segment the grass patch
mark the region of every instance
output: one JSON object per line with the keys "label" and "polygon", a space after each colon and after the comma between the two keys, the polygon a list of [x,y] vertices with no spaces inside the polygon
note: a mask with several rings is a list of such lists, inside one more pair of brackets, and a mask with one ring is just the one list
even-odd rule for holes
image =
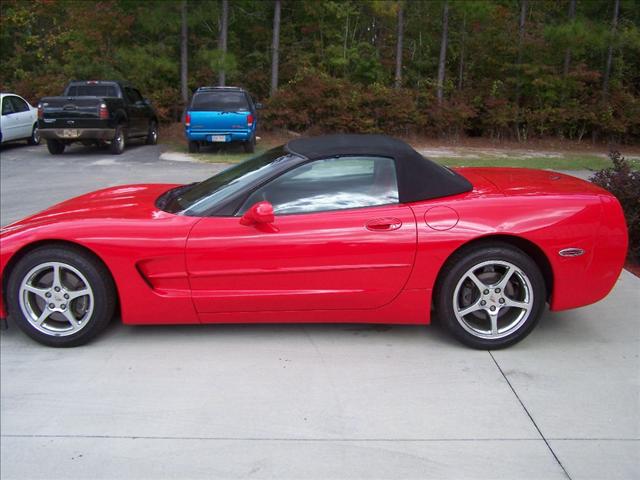
{"label": "grass patch", "polygon": [[245,153],[241,144],[233,144],[217,146],[207,146],[201,147],[200,153],[188,153],[188,147],[182,144],[166,143],[171,146],[170,151],[188,154],[195,159],[202,162],[213,163],[227,163],[232,164],[239,163],[247,159],[261,154],[275,146],[261,142],[256,145],[254,153]]}
{"label": "grass patch", "polygon": [[[482,166],[495,167],[521,167],[541,169],[570,170],[590,170],[595,171],[613,166],[611,161],[606,158],[594,155],[567,154],[561,157],[550,156],[530,157],[523,156],[519,157],[508,157],[482,156],[465,158],[453,157],[435,157],[434,160],[444,165],[457,167],[462,166],[478,167]],[[629,162],[633,170],[640,170],[640,160],[636,159],[630,159]]]}

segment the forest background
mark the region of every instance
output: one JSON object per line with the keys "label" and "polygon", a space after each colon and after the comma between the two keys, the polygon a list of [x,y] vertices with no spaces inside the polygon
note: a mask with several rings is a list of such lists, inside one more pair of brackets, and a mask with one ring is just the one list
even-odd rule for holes
{"label": "forest background", "polygon": [[113,79],[130,81],[151,99],[165,122],[178,121],[192,92],[197,86],[222,84],[246,87],[266,107],[261,113],[262,129],[284,129],[296,132],[354,132],[428,136],[440,138],[481,137],[522,141],[550,137],[583,141],[637,144],[640,138],[640,2],[633,0],[192,0],[177,1],[131,0],[2,0],[0,15],[0,89],[18,93],[35,103],[41,96],[58,95],[71,79]]}

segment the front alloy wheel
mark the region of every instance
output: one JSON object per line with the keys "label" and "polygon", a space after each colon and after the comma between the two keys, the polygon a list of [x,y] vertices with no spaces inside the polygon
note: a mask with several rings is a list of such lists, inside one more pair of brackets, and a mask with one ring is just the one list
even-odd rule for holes
{"label": "front alloy wheel", "polygon": [[21,258],[12,270],[9,278],[7,296],[10,316],[25,333],[37,341],[46,345],[57,347],[70,347],[86,343],[101,331],[112,318],[115,306],[115,288],[109,272],[100,261],[85,251],[71,247],[53,245],[38,248]]}
{"label": "front alloy wheel", "polygon": [[88,324],[88,320],[93,312],[94,298],[93,291],[89,282],[79,270],[68,264],[60,262],[47,262],[34,266],[23,278],[20,285],[19,296],[20,309],[22,313],[35,329],[45,334],[59,336],[66,336],[79,332]]}

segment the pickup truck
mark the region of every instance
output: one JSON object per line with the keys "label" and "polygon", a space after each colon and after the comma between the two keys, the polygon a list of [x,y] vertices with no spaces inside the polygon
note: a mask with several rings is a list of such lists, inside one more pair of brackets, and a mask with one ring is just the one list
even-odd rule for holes
{"label": "pickup truck", "polygon": [[115,81],[71,81],[61,97],[45,97],[40,100],[38,107],[38,122],[41,138],[46,139],[48,149],[51,154],[62,154],[68,144],[80,142],[86,145],[108,145],[112,154],[120,154],[124,151],[126,141],[135,138],[144,138],[147,144],[157,144],[158,126],[157,114],[148,100],[142,97],[139,91],[128,83]]}

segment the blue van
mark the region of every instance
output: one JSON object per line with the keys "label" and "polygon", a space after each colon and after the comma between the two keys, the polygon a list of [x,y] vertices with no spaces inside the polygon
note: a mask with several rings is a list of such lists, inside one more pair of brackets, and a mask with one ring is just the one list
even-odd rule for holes
{"label": "blue van", "polygon": [[194,94],[185,115],[185,132],[189,145],[189,152],[198,153],[201,145],[237,142],[242,142],[245,152],[249,153],[254,152],[256,140],[257,110],[262,107],[260,103],[255,104],[249,94],[240,87],[199,87]]}

